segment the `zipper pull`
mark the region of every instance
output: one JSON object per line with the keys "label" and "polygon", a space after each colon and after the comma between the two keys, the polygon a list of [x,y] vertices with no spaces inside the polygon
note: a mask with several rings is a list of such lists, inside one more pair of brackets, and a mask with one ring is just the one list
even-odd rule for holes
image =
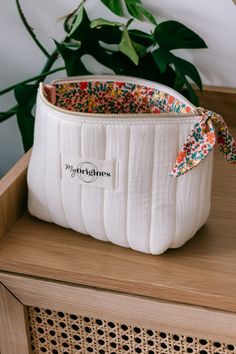
{"label": "zipper pull", "polygon": [[178,155],[174,167],[169,175],[177,177],[186,173],[195,167],[210,153],[217,141],[219,149],[228,162],[232,163],[236,163],[236,144],[234,138],[230,134],[227,126],[222,116],[212,111],[209,111],[199,106],[195,111],[197,115],[201,117],[200,121],[196,122],[192,131],[187,139]]}

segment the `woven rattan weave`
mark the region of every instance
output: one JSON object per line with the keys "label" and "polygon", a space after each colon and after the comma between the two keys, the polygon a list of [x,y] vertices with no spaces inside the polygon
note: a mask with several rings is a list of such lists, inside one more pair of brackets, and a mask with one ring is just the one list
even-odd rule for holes
{"label": "woven rattan weave", "polygon": [[137,353],[148,354],[183,354],[187,353],[200,354],[225,354],[236,353],[236,345],[222,343],[201,338],[195,338],[191,336],[184,336],[165,332],[164,329],[157,331],[150,329],[131,326],[124,323],[120,323],[87,317],[79,316],[62,312],[58,312],[47,309],[28,307],[29,319],[33,354],[49,353],[52,354],[83,354],[87,353],[102,354],[133,354]]}

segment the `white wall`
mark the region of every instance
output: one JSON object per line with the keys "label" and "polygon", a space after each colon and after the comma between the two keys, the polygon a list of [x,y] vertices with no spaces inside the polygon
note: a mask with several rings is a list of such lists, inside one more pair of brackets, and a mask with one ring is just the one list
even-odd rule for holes
{"label": "white wall", "polygon": [[[209,49],[185,51],[181,49],[177,52],[194,63],[201,73],[203,81],[206,84],[236,87],[236,7],[232,0],[167,0],[163,1],[151,0],[143,0],[144,4],[149,8],[159,21],[167,19],[174,19],[184,23],[203,37],[208,45]],[[0,0],[0,89],[37,74],[44,64],[46,58],[35,45],[23,26],[16,10],[15,0],[1,1]],[[48,51],[53,51],[53,38],[60,40],[63,36],[62,23],[57,24],[56,20],[74,9],[78,4],[80,0],[42,0],[38,1],[30,0],[21,0],[22,7],[35,32]],[[22,145],[15,118],[12,118],[6,122],[0,124],[0,176],[6,172],[23,153]],[[92,18],[103,16],[114,17],[98,0],[87,0],[87,6]],[[14,97],[10,94],[0,98],[0,111],[15,105]],[[139,28],[145,28],[144,24],[138,24]],[[56,77],[66,75],[63,73],[58,73]]]}

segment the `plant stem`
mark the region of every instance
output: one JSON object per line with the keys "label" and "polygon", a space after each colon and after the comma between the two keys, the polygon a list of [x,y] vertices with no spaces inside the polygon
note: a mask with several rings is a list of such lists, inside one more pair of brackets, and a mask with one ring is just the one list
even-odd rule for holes
{"label": "plant stem", "polygon": [[47,51],[42,45],[37,38],[31,27],[28,23],[22,10],[19,0],[16,0],[16,5],[21,19],[25,27],[32,38],[36,44],[47,57],[50,57],[50,55]]}
{"label": "plant stem", "polygon": [[38,80],[37,79],[36,84],[39,84],[41,80],[43,81],[46,77],[48,75],[47,73],[51,68],[55,62],[57,60],[58,56],[59,53],[57,49],[55,49],[49,57],[40,74],[41,75],[40,80]]}
{"label": "plant stem", "polygon": [[[18,8],[19,15],[24,25],[32,38],[37,45],[47,57],[48,59],[42,70],[40,74],[32,78],[23,81],[19,83],[0,91],[0,95],[4,95],[3,94],[8,92],[13,89],[14,89],[15,86],[36,80],[35,85],[37,85],[46,78],[46,76],[60,70],[62,70],[66,68],[62,67],[49,71],[57,59],[59,54],[58,50],[56,48],[50,55],[47,51],[41,44],[38,40],[32,29],[28,23],[25,17],[20,4],[19,0],[16,0],[17,10]],[[5,112],[0,112],[0,123],[6,120],[11,117],[17,113],[18,105],[15,105],[15,106],[11,108]],[[69,40],[67,36],[64,40],[65,41]]]}
{"label": "plant stem", "polygon": [[[44,80],[46,76],[54,72],[65,69],[62,67],[50,71],[51,68],[55,62],[59,54],[57,49],[55,49],[49,57],[41,72],[38,76],[35,76],[35,77],[24,81],[17,84],[20,84],[32,81],[37,79],[36,83],[35,84],[37,85],[42,81]],[[5,112],[0,112],[0,123],[15,115],[16,111],[17,113],[18,106],[19,105],[15,105],[15,106],[11,108]],[[2,94],[8,92],[17,85],[14,85],[0,92],[0,94]]]}
{"label": "plant stem", "polygon": [[34,80],[45,78],[45,76],[49,75],[58,71],[64,70],[66,68],[64,67],[60,67],[53,70],[47,72],[43,71],[38,75],[25,80],[11,86],[1,91],[0,92],[0,96],[10,91],[15,88],[15,87],[19,85],[29,83],[27,82],[36,81]]}
{"label": "plant stem", "polygon": [[[35,84],[38,84],[45,79],[45,77],[51,73],[64,69],[64,67],[61,67],[50,71],[51,66],[52,67],[58,56],[58,52],[57,49],[55,49],[48,59],[41,72],[38,76],[35,76],[35,77],[28,80],[26,80],[23,82],[17,84],[27,83],[25,82],[26,81],[28,82],[38,79]],[[15,106],[11,108],[5,112],[0,112],[0,123],[15,115],[16,111],[17,113],[18,105],[15,105]],[[13,85],[11,89],[15,86],[17,85]]]}
{"label": "plant stem", "polygon": [[0,112],[0,123],[6,120],[14,115],[15,115],[15,114],[17,111],[18,105],[15,105],[15,106],[8,110],[9,111],[4,112]]}

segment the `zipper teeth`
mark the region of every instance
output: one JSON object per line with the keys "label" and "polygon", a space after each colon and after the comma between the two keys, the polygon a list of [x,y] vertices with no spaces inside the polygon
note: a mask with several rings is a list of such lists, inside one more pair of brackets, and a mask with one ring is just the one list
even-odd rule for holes
{"label": "zipper teeth", "polygon": [[[136,119],[142,117],[153,119],[157,119],[159,117],[164,117],[168,114],[168,117],[183,117],[190,118],[199,115],[198,109],[185,99],[186,102],[192,107],[193,111],[192,113],[135,113],[122,113],[118,114],[112,113],[91,113],[83,112],[69,111],[65,109],[59,107],[51,103],[46,99],[46,95],[43,89],[43,83],[41,82],[39,87],[40,95],[42,99],[46,104],[52,108],[57,110],[57,111],[75,116],[85,117],[96,117],[106,119],[114,118],[123,120],[128,117]],[[72,77],[70,78],[65,78],[52,81],[51,85],[60,83],[71,82],[78,82],[83,80],[82,77],[79,80],[78,77]],[[103,81],[111,80],[110,77],[103,77]],[[96,77],[92,76],[91,75],[91,79],[96,80]],[[174,93],[176,92],[168,88],[169,92],[170,91]],[[87,79],[89,78],[87,75]],[[127,80],[127,76],[125,79]]]}

